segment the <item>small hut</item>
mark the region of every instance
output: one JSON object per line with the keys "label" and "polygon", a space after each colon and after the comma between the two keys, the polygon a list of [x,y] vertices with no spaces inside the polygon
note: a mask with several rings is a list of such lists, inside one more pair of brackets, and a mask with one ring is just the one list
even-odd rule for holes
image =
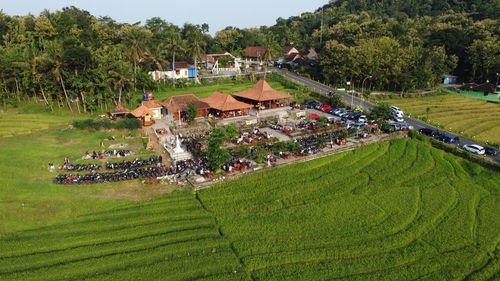
{"label": "small hut", "polygon": [[216,116],[224,118],[249,115],[249,109],[255,107],[251,104],[241,102],[232,97],[231,95],[215,91],[213,94],[206,98],[201,99],[201,101],[206,102],[210,107],[209,111]]}
{"label": "small hut", "polygon": [[118,103],[116,107],[112,109],[109,110],[110,116],[111,114],[112,119],[114,119],[117,117],[126,117],[126,115],[130,113],[130,111],[129,109],[122,106],[121,103]]}
{"label": "small hut", "polygon": [[141,120],[144,126],[148,126],[153,124],[154,122],[153,118],[154,114],[154,113],[145,106],[143,105],[140,106],[131,112],[132,115],[137,118]]}
{"label": "small hut", "polygon": [[257,84],[251,89],[240,92],[234,93],[233,96],[237,99],[243,102],[255,105],[258,109],[266,109],[280,107],[285,105],[289,103],[292,96],[288,94],[272,89],[267,82],[263,78],[257,82]]}

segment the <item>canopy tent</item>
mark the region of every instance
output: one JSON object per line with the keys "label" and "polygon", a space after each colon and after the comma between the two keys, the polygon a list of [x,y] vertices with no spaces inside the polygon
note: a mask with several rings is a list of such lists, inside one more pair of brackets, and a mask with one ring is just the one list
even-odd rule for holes
{"label": "canopy tent", "polygon": [[140,106],[131,112],[132,115],[137,118],[141,119],[143,123],[143,125],[148,126],[154,123],[153,119],[152,118],[154,115],[154,113],[145,106],[143,105]]}
{"label": "canopy tent", "polygon": [[225,118],[231,117],[249,115],[249,109],[255,107],[251,104],[241,102],[232,97],[231,95],[215,91],[212,95],[206,98],[201,99],[201,101],[206,102],[215,113],[215,115]]}
{"label": "canopy tent", "polygon": [[172,96],[162,103],[167,109],[167,114],[172,115],[174,120],[180,120],[182,116],[186,114],[188,103],[192,102],[198,110],[198,114],[197,117],[201,117],[205,115],[206,110],[211,107],[207,103],[202,101],[192,94],[188,94],[186,95]]}
{"label": "canopy tent", "polygon": [[253,104],[257,104],[259,107],[270,108],[278,107],[284,105],[279,101],[286,99],[291,99],[292,97],[291,95],[272,89],[267,82],[263,78],[257,82],[257,84],[251,89],[240,92],[235,93],[232,95],[241,101],[248,102]]}
{"label": "canopy tent", "polygon": [[109,110],[110,113],[112,117],[116,116],[117,115],[125,115],[129,113],[130,113],[130,111],[129,109],[122,106],[121,103],[118,103],[116,107],[112,109]]}

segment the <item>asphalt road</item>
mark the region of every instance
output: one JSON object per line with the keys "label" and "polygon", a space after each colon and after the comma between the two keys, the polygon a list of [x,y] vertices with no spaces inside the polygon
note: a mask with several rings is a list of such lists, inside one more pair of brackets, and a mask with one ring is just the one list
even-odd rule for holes
{"label": "asphalt road", "polygon": [[[344,100],[345,104],[351,104],[352,99],[355,107],[359,105],[366,109],[370,109],[374,106],[370,103],[354,97],[343,91],[336,91],[336,90],[311,80],[307,78],[302,77],[290,72],[284,73],[278,70],[278,74],[279,74],[293,80],[310,87],[318,91],[326,94],[332,92],[340,95]],[[424,128],[432,128],[440,131],[444,131],[442,130],[417,120],[408,117],[404,117],[405,122],[409,123],[417,130]],[[468,144],[478,144],[471,140],[459,136],[460,141],[454,145],[461,146]],[[489,155],[485,156],[497,162],[500,162],[500,153],[494,157]],[[458,135],[445,131],[449,135],[456,137]]]}

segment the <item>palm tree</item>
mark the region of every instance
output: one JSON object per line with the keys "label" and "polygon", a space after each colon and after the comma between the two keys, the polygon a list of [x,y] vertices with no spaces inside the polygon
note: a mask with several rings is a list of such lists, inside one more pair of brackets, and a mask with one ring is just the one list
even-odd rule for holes
{"label": "palm tree", "polygon": [[277,44],[274,38],[271,34],[268,34],[266,37],[265,43],[264,48],[265,46],[265,51],[263,55],[263,58],[266,62],[266,72],[270,69],[268,69],[270,61],[274,58],[276,45]]}
{"label": "palm tree", "polygon": [[158,70],[163,71],[165,66],[168,62],[166,59],[166,54],[164,50],[164,46],[161,44],[159,44],[150,49],[143,63],[147,66],[146,67],[152,70]]}
{"label": "palm tree", "polygon": [[51,111],[53,111],[53,109],[52,104],[49,103],[47,99],[41,82],[42,74],[43,71],[40,70],[40,67],[44,60],[43,53],[40,52],[39,49],[32,45],[27,49],[29,53],[29,58],[30,72],[34,82],[35,81],[36,81],[42,94],[43,99],[45,104],[50,107]]}
{"label": "palm tree", "polygon": [[117,61],[111,70],[108,71],[108,77],[109,75],[108,81],[112,86],[113,90],[118,91],[118,103],[121,103],[121,98],[123,90],[128,86],[132,86],[132,83],[130,81],[130,77],[131,71],[130,66],[128,63],[121,61]]}
{"label": "palm tree", "polygon": [[150,31],[137,26],[125,26],[123,30],[124,38],[125,45],[127,46],[127,54],[129,59],[133,61],[133,71],[134,75],[133,77],[134,85],[134,89],[136,83],[137,63],[142,57],[143,51],[143,45],[150,39],[152,35]]}
{"label": "palm tree", "polygon": [[187,34],[190,46],[189,50],[190,54],[193,58],[196,71],[198,70],[198,58],[201,58],[204,52],[202,46],[203,45],[204,45],[201,40],[201,29],[197,28]]}
{"label": "palm tree", "polygon": [[68,108],[69,108],[72,113],[74,111],[71,107],[68,95],[66,90],[62,73],[61,68],[63,62],[62,57],[62,45],[60,41],[52,40],[54,41],[47,41],[44,43],[45,55],[45,60],[50,66],[51,72],[56,81],[60,83],[64,93]]}
{"label": "palm tree", "polygon": [[[175,70],[175,60],[176,54],[179,54],[185,51],[181,37],[179,33],[174,33],[171,38],[170,42],[167,44],[166,48],[171,52],[172,56],[172,70],[176,71]],[[175,84],[175,78],[174,80],[174,86]]]}

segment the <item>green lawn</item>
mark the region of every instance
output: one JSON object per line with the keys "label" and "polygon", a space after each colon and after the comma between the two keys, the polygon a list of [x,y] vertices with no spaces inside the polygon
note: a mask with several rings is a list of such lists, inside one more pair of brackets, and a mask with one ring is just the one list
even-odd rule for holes
{"label": "green lawn", "polygon": [[68,113],[63,115],[50,114],[46,113],[23,113],[18,110],[11,109],[0,114],[0,138],[5,137],[9,137],[28,134],[42,130],[46,130],[71,124],[72,121],[85,118],[84,116],[80,116]]}
{"label": "green lawn", "polygon": [[[252,88],[258,81],[251,81],[247,80],[241,81],[236,81],[230,80],[224,79],[226,80],[221,80],[215,83],[208,83],[204,85],[197,85],[189,87],[183,88],[171,88],[167,90],[158,92],[154,92],[154,99],[164,101],[170,97],[176,95],[193,94],[200,98],[204,98],[209,96],[215,91],[231,94],[237,92]],[[273,80],[269,78],[266,80],[273,89],[294,95],[300,92],[292,89],[285,88],[281,83],[273,81]],[[133,99],[142,99],[142,95],[136,95]]]}
{"label": "green lawn", "polygon": [[[464,136],[475,139],[479,141],[500,144],[500,104],[473,99],[451,94],[407,98],[394,98],[386,101],[401,108],[406,113],[411,113],[411,117],[426,117],[432,124],[441,125],[444,129],[459,133],[463,133]],[[427,107],[431,110],[427,114]]]}
{"label": "green lawn", "polygon": [[[84,215],[60,224],[4,235],[0,240],[0,280],[59,280],[63,279],[118,280],[433,280],[496,280],[500,274],[500,183],[500,175],[478,165],[431,147],[429,143],[411,139],[401,139],[373,145],[311,161],[255,173],[233,181],[216,185],[196,193],[180,192],[142,203],[123,203],[113,209]],[[65,187],[52,187],[48,184],[40,187],[50,189],[56,195],[62,192],[73,193],[75,197],[83,191]],[[88,200],[98,206],[111,207],[114,203]],[[51,192],[45,192],[43,197],[48,198]]]}
{"label": "green lawn", "polygon": [[[127,143],[130,150],[145,156],[152,153],[143,149],[142,140],[138,137],[122,140],[120,132],[84,132],[77,130],[56,129],[46,132],[34,132],[33,134],[0,139],[0,234],[50,224],[54,222],[72,218],[78,215],[119,206],[124,203],[113,198],[105,200],[105,196],[98,196],[102,191],[128,187],[128,184],[117,183],[87,186],[64,186],[52,184],[51,179],[57,175],[48,171],[48,163],[62,164],[65,157],[69,156],[73,163],[90,163],[80,159],[86,151],[101,151],[100,142],[109,135],[114,135],[118,140],[114,142],[109,141],[105,142],[106,147],[114,143]],[[119,161],[124,159],[113,159],[113,161]],[[41,123],[34,121],[35,125]],[[106,197],[114,197],[110,195]]]}

